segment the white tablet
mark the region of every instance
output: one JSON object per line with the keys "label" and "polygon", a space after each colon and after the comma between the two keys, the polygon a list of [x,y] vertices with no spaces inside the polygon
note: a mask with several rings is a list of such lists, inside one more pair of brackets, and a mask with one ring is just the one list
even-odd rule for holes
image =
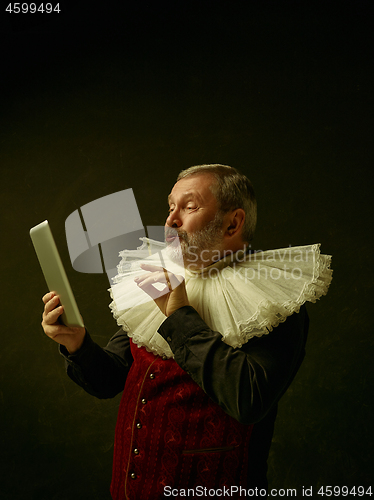
{"label": "white tablet", "polygon": [[64,312],[60,317],[62,321],[66,326],[75,327],[84,327],[84,325],[64,268],[60,256],[47,220],[30,229],[30,235],[40,264],[49,289],[59,295],[61,304],[64,308]]}

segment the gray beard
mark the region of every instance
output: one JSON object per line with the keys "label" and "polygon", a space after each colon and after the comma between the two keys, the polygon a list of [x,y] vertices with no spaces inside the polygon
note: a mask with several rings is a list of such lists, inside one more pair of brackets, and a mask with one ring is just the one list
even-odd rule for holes
{"label": "gray beard", "polygon": [[[189,235],[186,231],[174,229],[174,233],[180,237],[167,247],[166,251],[169,258],[174,262],[180,264],[183,258],[185,268],[207,267],[211,262],[212,252],[214,252],[215,258],[222,249],[222,232],[223,216],[219,211],[213,219],[203,228]],[[174,243],[179,240],[179,244]],[[171,232],[170,228],[168,231]]]}

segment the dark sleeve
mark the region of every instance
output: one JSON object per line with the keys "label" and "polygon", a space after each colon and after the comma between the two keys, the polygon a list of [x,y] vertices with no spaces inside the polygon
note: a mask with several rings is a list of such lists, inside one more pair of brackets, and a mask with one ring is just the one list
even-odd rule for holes
{"label": "dark sleeve", "polygon": [[292,315],[266,336],[252,338],[240,348],[233,348],[223,342],[221,334],[210,329],[195,310],[190,305],[179,309],[162,323],[159,332],[169,344],[175,356],[175,360],[212,399],[222,407],[224,411],[240,422],[247,424],[258,422],[273,408],[291,383],[305,355],[305,345],[309,322],[305,306],[300,307],[300,312]]}
{"label": "dark sleeve", "polygon": [[121,328],[110,340],[104,349],[94,342],[87,331],[82,347],[75,353],[70,355],[64,346],[60,346],[60,352],[65,359],[67,372],[68,376],[88,393],[100,399],[111,398],[115,396],[123,390],[128,372],[131,366],[133,360],[130,348],[130,342],[126,333]]}

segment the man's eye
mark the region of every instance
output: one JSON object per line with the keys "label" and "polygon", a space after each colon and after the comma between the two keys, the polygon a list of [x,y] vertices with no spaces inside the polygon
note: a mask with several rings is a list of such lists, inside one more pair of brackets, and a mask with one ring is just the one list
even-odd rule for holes
{"label": "man's eye", "polygon": [[[195,206],[189,206],[184,209],[188,210],[195,210],[198,208]],[[170,214],[174,211],[174,207],[169,207],[168,212]]]}

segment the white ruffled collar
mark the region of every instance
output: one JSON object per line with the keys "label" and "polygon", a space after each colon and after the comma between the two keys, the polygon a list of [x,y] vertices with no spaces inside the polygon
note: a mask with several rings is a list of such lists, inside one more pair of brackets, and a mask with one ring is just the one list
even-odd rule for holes
{"label": "white ruffled collar", "polygon": [[134,283],[134,278],[144,272],[139,265],[143,259],[157,265],[162,265],[175,274],[184,274],[190,305],[194,307],[210,328],[221,333],[223,341],[235,348],[239,347],[255,336],[261,336],[268,333],[292,314],[299,311],[301,305],[308,301],[314,302],[327,292],[332,279],[331,260],[330,256],[320,254],[320,244],[293,247],[246,254],[240,251],[198,271],[186,271],[169,260],[164,250],[165,244],[142,237],[143,245],[134,251],[125,251],[120,253],[122,259],[118,266],[118,274],[113,280],[114,284],[109,291],[113,300],[110,305],[114,317],[119,324],[139,347],[145,346],[147,350],[159,355],[174,357],[169,345],[157,331],[165,317],[153,300]]}

